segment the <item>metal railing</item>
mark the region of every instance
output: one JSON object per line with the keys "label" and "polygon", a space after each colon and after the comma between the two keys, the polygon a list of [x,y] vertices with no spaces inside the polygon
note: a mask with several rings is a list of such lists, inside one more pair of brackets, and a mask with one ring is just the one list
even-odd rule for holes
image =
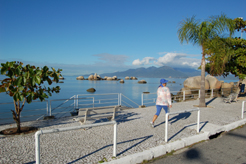
{"label": "metal railing", "polygon": [[166,113],[165,118],[166,119],[165,126],[165,142],[169,141],[168,140],[168,116],[171,115],[177,114],[190,112],[197,111],[198,111],[197,118],[197,133],[199,133],[199,130],[200,126],[199,128],[200,118],[200,110],[199,108],[195,108],[195,109],[186,110],[184,111],[180,111],[168,113]]}
{"label": "metal railing", "polygon": [[[185,90],[183,91],[170,91],[171,93],[171,98],[173,102],[177,102],[191,100],[200,99],[201,93],[200,95],[200,90]],[[221,96],[228,96],[230,93],[235,92],[236,87],[234,88],[226,88],[219,90],[221,89],[215,89],[205,90],[205,98],[209,98]],[[141,96],[141,104],[142,106],[153,105],[156,101],[156,93],[142,93]]]}
{"label": "metal railing", "polygon": [[40,164],[40,135],[44,134],[53,133],[62,132],[66,131],[82,129],[86,128],[102,126],[114,124],[113,145],[113,157],[116,157],[117,153],[117,122],[115,121],[109,121],[111,122],[107,122],[92,124],[85,125],[70,127],[61,128],[46,130],[41,130],[36,132],[35,135],[35,148],[36,164]]}
{"label": "metal railing", "polygon": [[[79,108],[88,108],[108,106],[124,106],[128,108],[138,108],[140,105],[136,103],[124,95],[120,93],[110,93],[106,94],[81,94],[75,95],[67,99],[58,99],[54,100],[44,101],[41,104],[45,101],[46,107],[42,108],[38,107],[33,107],[34,102],[42,102],[40,101],[34,101],[30,104],[25,103],[24,109],[21,114],[22,121],[29,121],[42,119],[46,116],[50,116],[54,115],[57,118],[64,117],[72,115],[72,113],[76,113]],[[172,101],[177,102],[197,99],[200,98],[200,90],[191,90],[187,91],[171,91],[172,97]],[[14,122],[12,117],[11,108],[13,109],[15,107],[9,105],[14,103],[0,103],[2,110],[6,104],[7,106],[4,112],[0,112],[0,124],[12,123]],[[156,100],[156,93],[142,93],[141,98],[141,106],[145,106],[149,105],[150,106],[155,104]],[[234,88],[231,89],[213,90],[206,90],[206,97],[213,97],[221,95],[225,96],[233,92]],[[47,112],[40,112],[44,110]]]}
{"label": "metal railing", "polygon": [[88,101],[85,103],[86,101],[76,101],[76,104],[77,108],[97,107],[108,106],[116,106],[114,105],[120,106],[124,106],[133,108],[135,107],[139,107],[139,104],[136,103],[121,93],[110,93],[106,94],[83,94],[75,95],[75,98],[76,96],[79,100],[79,97],[93,96],[93,97],[92,101]]}
{"label": "metal railing", "polygon": [[52,115],[56,117],[54,118],[59,118],[69,116],[71,116],[71,112],[74,112],[78,110],[79,108],[79,106],[77,104],[78,101],[93,101],[93,97],[75,98],[77,96],[72,96],[71,98],[67,99],[62,99],[50,100],[49,115],[52,116]]}
{"label": "metal railing", "polygon": [[243,101],[242,104],[242,112],[241,117],[243,120],[244,116],[244,109],[245,101]]}
{"label": "metal railing", "polygon": [[76,102],[77,106],[77,107],[81,108],[90,107],[97,107],[106,106],[113,105],[111,106],[117,105],[121,105],[120,99],[121,94],[119,93],[110,93],[106,94],[81,94],[75,95],[79,100],[79,97],[83,98],[89,96],[93,96],[92,102],[91,100],[89,103],[85,104],[84,101],[78,101]]}
{"label": "metal railing", "polygon": [[[49,113],[49,110],[48,101],[46,100],[42,102],[40,101],[34,101],[33,100],[31,104],[25,103],[24,109],[25,108],[21,113],[20,118],[22,122],[30,121],[34,120],[38,120]],[[12,102],[10,103],[0,103],[2,111],[4,110],[4,112],[0,112],[0,124],[5,124],[14,123],[13,116],[11,110],[14,110],[14,103]]]}

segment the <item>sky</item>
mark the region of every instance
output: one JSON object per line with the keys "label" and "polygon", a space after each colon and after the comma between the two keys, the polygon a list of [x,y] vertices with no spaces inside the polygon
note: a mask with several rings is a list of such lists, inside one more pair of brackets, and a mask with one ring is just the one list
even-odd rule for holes
{"label": "sky", "polygon": [[[166,66],[197,69],[201,62],[201,47],[195,45],[185,43],[181,44],[178,38],[177,31],[182,20],[195,16],[198,20],[203,21],[207,19],[211,16],[217,16],[223,14],[232,19],[239,17],[246,19],[246,11],[245,13],[246,0],[181,0],[174,0],[170,1],[162,0],[0,0],[0,63],[4,63],[8,61],[20,61],[24,63],[42,67],[46,65],[51,68],[62,69],[62,75],[66,76],[73,75],[83,75],[93,73],[101,74],[143,67],[156,66],[154,67]],[[242,38],[246,39],[246,33],[244,33]],[[242,36],[240,32],[234,36]]]}

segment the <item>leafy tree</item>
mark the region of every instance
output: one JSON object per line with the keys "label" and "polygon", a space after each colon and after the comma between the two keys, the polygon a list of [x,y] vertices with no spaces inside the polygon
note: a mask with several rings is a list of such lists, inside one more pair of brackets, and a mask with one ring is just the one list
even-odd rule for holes
{"label": "leafy tree", "polygon": [[[230,74],[230,73],[233,74],[243,80],[246,76],[246,41],[245,39],[234,37],[236,38],[229,38],[231,37],[225,38],[217,37],[210,41],[212,42],[207,43],[207,47],[206,51],[209,55],[208,59],[207,57],[208,62],[206,65],[206,71],[211,74],[214,75],[221,75],[226,76]],[[243,21],[243,19],[237,18],[232,21],[235,23],[235,30],[239,31],[246,32],[246,21]]]}
{"label": "leafy tree", "polygon": [[230,32],[230,36],[234,31],[234,25],[231,19],[227,18],[226,16],[222,14],[221,16],[211,17],[206,21],[201,22],[201,23],[193,17],[184,19],[180,24],[180,26],[178,30],[178,36],[181,43],[185,41],[188,43],[190,42],[194,44],[195,45],[201,46],[202,50],[201,71],[201,95],[199,105],[200,107],[204,107],[206,106],[205,101],[205,58],[206,54],[205,50],[207,49],[206,47],[206,43],[210,42],[213,38],[217,37],[225,32],[225,30],[229,30]]}
{"label": "leafy tree", "polygon": [[0,87],[0,92],[6,92],[9,96],[13,97],[14,104],[15,110],[11,110],[12,112],[13,118],[17,124],[17,133],[21,133],[20,118],[20,114],[23,109],[25,102],[30,103],[34,100],[39,99],[42,101],[52,95],[52,92],[59,93],[60,87],[58,86],[50,88],[45,86],[44,82],[47,81],[50,86],[52,81],[59,82],[59,76],[61,76],[60,72],[63,71],[60,69],[56,70],[52,68],[51,72],[47,66],[41,68],[29,65],[23,66],[23,63],[14,61],[12,62],[1,63],[1,74],[9,77],[2,80]]}

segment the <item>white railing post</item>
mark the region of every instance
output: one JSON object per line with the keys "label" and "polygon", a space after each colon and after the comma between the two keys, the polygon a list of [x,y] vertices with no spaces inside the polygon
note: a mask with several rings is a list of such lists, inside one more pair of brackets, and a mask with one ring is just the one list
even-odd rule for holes
{"label": "white railing post", "polygon": [[72,96],[74,97],[74,109],[76,109],[76,95]]}
{"label": "white railing post", "polygon": [[78,105],[79,107],[78,100],[78,95],[75,97],[77,97],[76,106],[77,109],[79,109]]}
{"label": "white railing post", "polygon": [[142,92],[141,99],[141,104],[143,107],[143,100],[144,102],[143,98],[143,94]]}
{"label": "white railing post", "polygon": [[199,133],[200,126],[199,128],[200,120],[200,108],[197,113],[198,114],[197,119],[197,133]]}
{"label": "white railing post", "polygon": [[52,115],[51,108],[51,101],[50,99],[50,104],[49,111],[50,117]]}
{"label": "white railing post", "polygon": [[119,104],[121,107],[122,103],[122,93],[120,93],[120,104]]}
{"label": "white railing post", "polygon": [[39,131],[35,133],[35,152],[36,160],[36,164],[40,164],[40,134],[43,134],[41,133],[43,132]]}
{"label": "white railing post", "polygon": [[200,129],[199,131],[200,127],[199,128],[200,120],[200,109],[198,108],[194,109],[193,109],[182,111],[173,112],[169,113],[166,113],[165,118],[166,116],[165,121],[165,142],[169,141],[168,140],[168,116],[171,115],[177,114],[190,112],[198,110],[196,111],[198,111],[197,122],[197,133],[199,133]]}
{"label": "white railing post", "polygon": [[46,103],[47,117],[49,114],[49,109],[48,100]]}
{"label": "white railing post", "polygon": [[242,104],[242,113],[241,117],[243,120],[244,116],[244,107],[245,101],[243,101]]}
{"label": "white railing post", "polygon": [[185,91],[183,91],[183,101],[185,101]]}
{"label": "white railing post", "polygon": [[118,107],[120,103],[120,93],[118,93]]}
{"label": "white railing post", "polygon": [[212,88],[211,95],[211,99],[213,96],[213,90]]}
{"label": "white railing post", "polygon": [[94,96],[93,98],[93,109],[94,107]]}
{"label": "white railing post", "polygon": [[117,141],[117,122],[115,121],[109,121],[111,122],[106,122],[93,124],[85,125],[80,126],[68,127],[53,129],[44,130],[40,130],[35,133],[35,152],[36,164],[40,164],[40,135],[43,134],[54,133],[67,131],[74,130],[82,129],[91,127],[95,127],[109,125],[114,124],[114,131],[113,152],[113,156],[117,157],[116,156],[117,150],[116,151],[117,145],[116,147]]}
{"label": "white railing post", "polygon": [[169,141],[168,140],[168,115],[170,114],[166,113],[165,117],[166,115],[165,122],[165,142]]}
{"label": "white railing post", "polygon": [[116,157],[117,155],[117,123],[115,123],[114,126],[114,136],[113,149],[113,156]]}

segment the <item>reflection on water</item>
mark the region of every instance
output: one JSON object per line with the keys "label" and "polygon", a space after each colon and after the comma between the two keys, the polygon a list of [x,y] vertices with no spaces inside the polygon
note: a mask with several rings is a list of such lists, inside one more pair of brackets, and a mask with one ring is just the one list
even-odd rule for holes
{"label": "reflection on water", "polygon": [[[80,80],[76,80],[76,76],[72,76],[70,77],[65,77],[64,83],[52,84],[51,87],[59,85],[61,89],[60,93],[56,94],[55,92],[49,99],[46,100],[63,99],[67,99],[73,96],[73,95],[82,94],[88,94],[92,96],[95,94],[117,93],[121,93],[130,99],[138,104],[141,104],[141,94],[144,92],[156,93],[158,87],[160,83],[159,82],[161,78],[138,78],[138,80],[126,80],[123,78],[120,79],[124,79],[125,83],[120,83],[120,81],[108,81],[104,80],[98,81]],[[178,91],[183,87],[183,83],[185,79],[177,78],[167,78],[167,79],[172,82],[167,84],[167,85],[172,92],[174,91]],[[13,102],[13,99],[5,93],[0,93],[0,103]],[[5,112],[5,111],[9,112],[10,108],[3,108],[3,105],[0,105],[1,112]],[[85,91],[90,88],[95,88],[97,92],[93,93],[92,93]],[[148,82],[145,84],[139,84],[138,81],[140,80],[145,80]],[[223,80],[226,82],[235,82],[238,80]],[[24,110],[26,110],[27,104],[24,108]],[[176,83],[171,83],[174,81]],[[47,83],[46,86],[48,86]]]}
{"label": "reflection on water", "polygon": [[[76,80],[76,76],[72,76],[70,77],[65,78],[64,83],[59,83],[57,84],[53,83],[51,87],[59,85],[61,87],[61,91],[57,94],[55,93],[48,99],[65,99],[69,98],[74,95],[79,94],[89,94],[93,95],[94,94],[117,93],[121,93],[125,95],[127,97],[140,104],[141,100],[141,96],[142,92],[145,92],[156,93],[157,89],[159,85],[160,78],[140,78],[137,80],[123,80],[126,82],[122,84],[118,81],[109,81],[103,80],[99,81],[81,80]],[[183,87],[183,83],[185,79],[179,78],[167,78],[171,83],[167,83],[167,87],[169,87],[170,91],[178,91]],[[8,102],[12,102],[13,101],[11,97],[10,97],[4,93],[0,93],[0,103]],[[93,93],[92,93],[85,91],[90,88],[95,88],[97,92]],[[138,81],[143,79],[147,81],[147,83],[145,84],[139,84]],[[226,82],[236,81],[238,80],[227,80],[229,81],[223,80]],[[172,83],[174,81],[176,83]]]}

